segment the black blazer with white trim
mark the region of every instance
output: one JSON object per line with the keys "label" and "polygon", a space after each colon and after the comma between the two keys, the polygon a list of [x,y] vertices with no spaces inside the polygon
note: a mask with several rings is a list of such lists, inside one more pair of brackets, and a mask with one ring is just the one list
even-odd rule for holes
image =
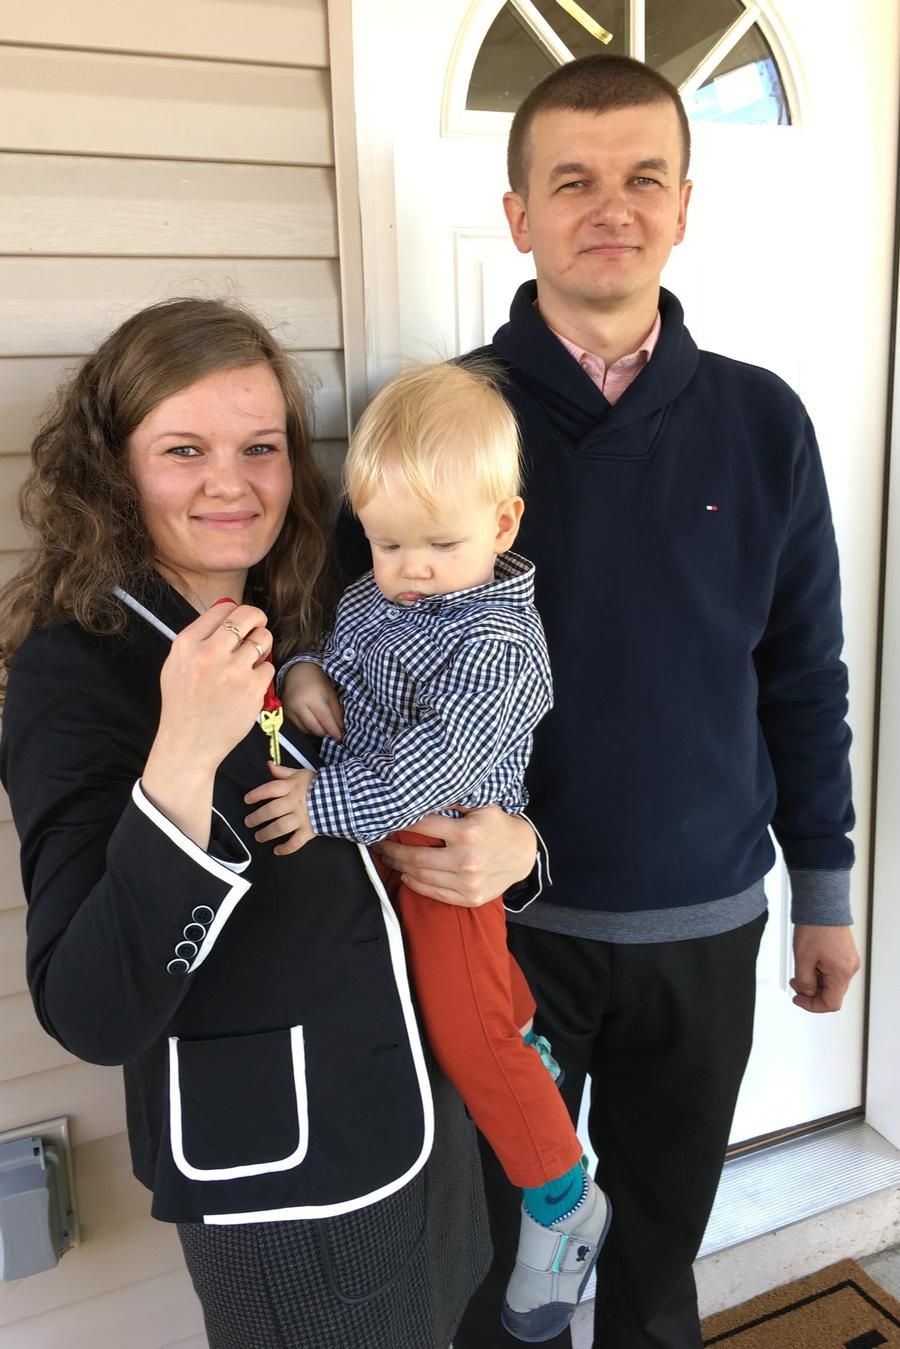
{"label": "black blazer with white trim", "polygon": [[[124,633],[98,638],[66,620],[32,634],[17,653],[9,678],[0,761],[22,847],[22,873],[29,903],[27,960],[30,991],[42,1026],[74,1054],[93,1063],[124,1063],[128,1125],[135,1175],[154,1192],[153,1215],[168,1221],[235,1222],[332,1215],[363,1206],[399,1189],[425,1163],[432,1141],[431,1100],[406,977],[399,927],[386,896],[359,849],[346,842],[318,837],[297,853],[278,858],[245,828],[243,794],[266,779],[267,738],[255,727],[225,760],[216,776],[212,843],[204,853],[145,798],[138,782],[160,718],[159,676],[170,639],[143,616],[130,612]],[[197,615],[162,581],[140,597],[158,622],[177,632]],[[288,725],[289,737],[313,763],[314,745]]]}

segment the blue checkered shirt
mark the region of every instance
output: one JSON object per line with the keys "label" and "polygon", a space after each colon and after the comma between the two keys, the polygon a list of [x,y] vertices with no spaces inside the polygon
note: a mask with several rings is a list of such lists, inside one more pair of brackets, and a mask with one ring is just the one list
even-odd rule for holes
{"label": "blue checkered shirt", "polygon": [[533,602],[534,566],[515,553],[498,556],[494,580],[476,587],[421,599],[409,608],[393,604],[380,593],[370,571],[344,593],[324,654],[299,657],[320,663],[337,688],[344,711],[344,738],[339,742],[325,736],[322,745],[323,765],[310,785],[306,803],[314,833],[373,843],[429,814],[458,805],[474,808],[494,803],[510,813],[522,813],[528,801],[523,781],[535,726],[552,705],[552,685],[543,627]]}

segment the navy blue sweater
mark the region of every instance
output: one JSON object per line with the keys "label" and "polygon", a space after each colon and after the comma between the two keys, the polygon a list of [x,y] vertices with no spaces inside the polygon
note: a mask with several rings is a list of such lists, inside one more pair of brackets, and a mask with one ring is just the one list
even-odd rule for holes
{"label": "navy blue sweater", "polygon": [[651,361],[613,407],[543,322],[534,306],[535,285],[529,282],[515,296],[510,319],[484,351],[505,366],[526,452],[526,511],[516,548],[536,564],[536,601],[546,628],[555,684],[555,707],[538,729],[528,782],[534,817],[549,847],[555,884],[546,899],[563,905],[617,911],[693,904],[736,894],[764,875],[774,859],[767,826],[772,823],[791,871],[842,870],[852,864],[850,785],[838,565],[826,488],[813,429],[799,398],[772,373],[697,349],[684,324],[681,306],[668,292],[661,293],[662,334]]}
{"label": "navy blue sweater", "polygon": [[[650,362],[613,407],[538,316],[533,281],[519,288],[507,322],[483,351],[507,371],[506,395],[517,413],[524,445],[526,510],[516,549],[536,564],[536,602],[547,632],[556,704],[537,729],[528,779],[530,812],[549,848],[554,885],[541,900],[566,907],[624,913],[698,904],[740,894],[769,871],[774,855],[767,828],[772,824],[795,882],[849,870],[854,855],[846,833],[852,824],[838,564],[825,483],[813,428],[796,393],[768,371],[696,349],[675,296],[661,292],[662,333]],[[814,901],[800,920],[817,921]]]}

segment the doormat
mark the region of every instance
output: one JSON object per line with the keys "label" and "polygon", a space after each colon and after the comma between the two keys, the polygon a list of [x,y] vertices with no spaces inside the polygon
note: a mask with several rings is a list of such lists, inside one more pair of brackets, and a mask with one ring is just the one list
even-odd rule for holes
{"label": "doormat", "polygon": [[788,1284],[703,1320],[703,1346],[725,1349],[878,1349],[882,1346],[900,1349],[900,1303],[870,1278],[856,1261],[845,1260],[807,1277]]}

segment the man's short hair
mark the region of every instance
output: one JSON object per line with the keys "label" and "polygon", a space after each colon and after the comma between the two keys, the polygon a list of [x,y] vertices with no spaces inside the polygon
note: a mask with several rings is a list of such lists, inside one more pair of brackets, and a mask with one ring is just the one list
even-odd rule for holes
{"label": "man's short hair", "polygon": [[507,162],[510,187],[521,196],[526,196],[530,169],[530,131],[533,120],[539,112],[560,109],[595,113],[671,101],[678,116],[682,146],[681,180],[686,179],[690,157],[690,131],[687,116],[678,91],[664,76],[642,62],[626,56],[598,54],[577,59],[555,70],[530,91],[514,116],[509,136]]}
{"label": "man's short hair", "polygon": [[440,510],[442,501],[459,489],[475,486],[484,500],[494,504],[518,494],[520,474],[520,446],[516,418],[497,387],[498,372],[489,361],[467,361],[465,366],[447,362],[413,367],[388,383],[366,408],[352,436],[344,468],[345,493],[354,512],[366,506],[378,490],[397,474],[433,515]]}

